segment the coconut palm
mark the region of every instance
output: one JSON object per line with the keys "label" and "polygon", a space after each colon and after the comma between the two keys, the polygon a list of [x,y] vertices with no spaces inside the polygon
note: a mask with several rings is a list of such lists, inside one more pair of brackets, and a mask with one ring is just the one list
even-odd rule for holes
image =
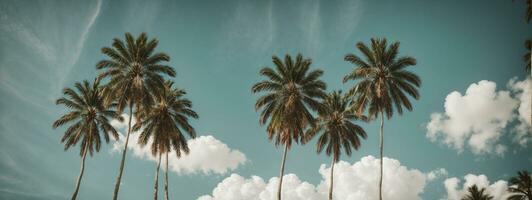
{"label": "coconut palm", "polygon": [[486,193],[485,188],[479,189],[476,184],[468,188],[468,194],[461,198],[461,200],[490,200],[494,199],[494,197]]}
{"label": "coconut palm", "polygon": [[118,139],[118,133],[109,122],[109,118],[123,120],[117,111],[112,110],[112,106],[105,106],[102,94],[102,89],[99,85],[99,80],[96,80],[92,85],[86,80],[81,83],[79,82],[75,83],[75,89],[67,88],[63,90],[64,96],[56,101],[56,105],[63,105],[72,111],[62,116],[52,124],[54,129],[60,126],[71,124],[66,130],[60,142],[65,144],[65,151],[80,142],[81,170],[76,182],[75,190],[71,198],[73,200],[77,198],[78,193],[82,177],[83,177],[87,152],[92,156],[94,151],[98,152],[101,147],[101,139],[100,132],[103,132],[104,139],[108,144],[110,136]]}
{"label": "coconut palm", "polygon": [[287,152],[291,147],[294,142],[298,143],[302,141],[305,129],[310,125],[314,124],[315,120],[310,111],[316,111],[320,108],[320,104],[319,100],[325,97],[326,84],[319,79],[323,74],[323,70],[310,70],[311,60],[305,59],[299,54],[294,61],[289,54],[285,56],[284,62],[276,56],[272,57],[275,68],[265,67],[260,70],[260,74],[268,79],[256,83],[252,88],[252,93],[266,93],[258,99],[255,105],[256,111],[261,110],[260,120],[259,121],[261,125],[267,124],[268,139],[273,140],[276,146],[283,145],[284,149],[280,171],[278,188],[277,199],[281,200],[281,192],[285,163]]}
{"label": "coconut palm", "polygon": [[117,199],[123,173],[126,155],[131,129],[131,124],[133,113],[133,109],[138,110],[143,107],[148,107],[153,103],[152,96],[159,95],[164,87],[163,75],[175,76],[175,71],[171,67],[162,63],[170,60],[169,56],[164,53],[155,53],[154,51],[158,43],[157,39],[148,40],[147,36],[144,32],[135,39],[130,33],[125,33],[125,42],[119,39],[115,38],[111,47],[103,47],[101,50],[108,58],[97,63],[96,68],[104,71],[99,74],[99,78],[104,78],[109,77],[105,92],[107,98],[106,103],[116,102],[118,110],[122,112],[125,107],[129,107],[129,114],[128,129],[120,163],[119,173],[117,177],[113,196],[113,200]]}
{"label": "coconut palm", "polygon": [[415,99],[419,98],[418,88],[421,84],[420,78],[415,74],[405,69],[410,66],[416,65],[416,59],[412,57],[398,57],[399,42],[395,42],[389,45],[386,39],[379,39],[371,38],[371,48],[360,42],[355,45],[361,51],[364,59],[354,54],[349,54],[345,56],[345,60],[355,65],[355,69],[343,78],[343,82],[345,83],[351,80],[359,80],[349,91],[348,95],[352,96],[354,102],[352,108],[354,112],[360,114],[367,110],[369,118],[374,119],[380,116],[380,169],[379,192],[380,200],[382,200],[383,160],[383,155],[384,135],[383,131],[384,123],[384,117],[391,118],[395,110],[398,114],[402,114],[404,108],[410,111],[413,109],[409,96]]}
{"label": "coconut palm", "polygon": [[520,171],[516,177],[514,177],[510,178],[509,182],[510,186],[507,191],[511,193],[511,195],[506,199],[511,200],[532,200],[532,178],[529,172],[525,170],[526,171]]}
{"label": "coconut palm", "polygon": [[188,154],[189,150],[184,133],[188,134],[189,137],[194,138],[196,137],[195,129],[189,124],[189,118],[197,119],[199,117],[197,113],[191,109],[192,105],[190,100],[184,98],[185,92],[184,90],[172,88],[173,82],[167,81],[162,95],[157,97],[154,106],[149,109],[142,110],[141,117],[142,121],[140,121],[134,125],[133,130],[137,131],[142,127],[144,127],[139,137],[139,145],[144,146],[151,140],[151,154],[158,157],[154,190],[154,199],[157,200],[158,183],[158,179],[161,157],[164,154],[166,158],[165,181],[165,199],[168,200],[168,154],[172,149],[179,158],[183,153]]}
{"label": "coconut palm", "polygon": [[317,142],[317,152],[320,153],[325,149],[326,154],[333,157],[332,158],[330,177],[329,200],[333,200],[334,166],[339,160],[343,149],[346,155],[350,156],[352,152],[352,149],[359,150],[361,138],[365,139],[367,136],[363,128],[353,122],[356,120],[362,120],[366,121],[365,117],[354,114],[349,107],[349,102],[348,98],[342,95],[340,91],[336,91],[329,94],[323,102],[323,109],[319,112],[319,116],[316,122],[316,126],[309,130],[305,136],[305,142],[307,142],[317,134],[321,134]]}

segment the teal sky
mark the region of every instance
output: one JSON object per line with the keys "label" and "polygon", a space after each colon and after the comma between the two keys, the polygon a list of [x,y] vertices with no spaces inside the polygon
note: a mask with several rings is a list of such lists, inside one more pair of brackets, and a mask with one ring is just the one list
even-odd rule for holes
{"label": "teal sky", "polygon": [[[497,89],[504,90],[512,77],[522,80],[526,78],[522,60],[524,39],[532,37],[532,26],[524,22],[524,5],[521,1],[499,0],[458,1],[392,0],[367,1],[357,0],[289,0],[253,1],[249,0],[145,1],[138,0],[86,1],[30,1],[0,0],[0,199],[32,200],[43,199],[65,199],[70,196],[79,168],[78,148],[65,152],[59,142],[64,129],[53,130],[50,124],[66,110],[53,103],[61,94],[61,89],[83,79],[92,80],[97,73],[95,63],[105,57],[99,51],[101,47],[110,45],[115,37],[122,38],[125,31],[137,35],[143,31],[160,40],[158,50],[169,54],[177,75],[173,80],[187,92],[201,118],[193,123],[199,134],[212,136],[246,155],[247,161],[236,169],[225,174],[207,173],[184,174],[170,173],[171,196],[181,199],[194,199],[212,192],[216,185],[233,172],[245,177],[256,175],[267,180],[278,175],[281,151],[267,140],[265,129],[259,125],[253,102],[258,98],[249,91],[254,82],[261,80],[257,72],[264,66],[271,66],[271,55],[300,54],[313,59],[312,67],[325,70],[323,79],[328,85],[328,90],[349,88],[350,84],[342,84],[341,78],[354,67],[342,59],[346,53],[357,53],[354,44],[359,41],[368,42],[371,37],[382,37],[401,42],[400,54],[416,57],[419,64],[411,69],[422,78],[421,99],[415,102],[413,111],[385,122],[386,139],[385,156],[401,161],[403,166],[424,172],[442,168],[448,170],[448,176],[461,178],[467,174],[484,174],[492,181],[503,180],[523,169],[532,170],[531,147],[517,145],[512,140],[517,122],[510,122],[501,132],[499,142],[508,148],[504,155],[472,153],[467,144],[462,152],[428,139],[426,126],[433,112],[443,113],[446,96],[453,91],[464,93],[470,84],[485,80],[497,82]],[[79,199],[111,199],[120,154],[111,152],[112,143],[88,160]],[[155,163],[134,156],[129,153],[120,198],[134,200],[151,198]],[[286,173],[296,173],[301,180],[317,185],[321,179],[318,169],[321,164],[330,162],[328,157],[316,154],[314,143],[304,146],[296,146],[289,152]],[[359,152],[343,160],[353,163],[368,155],[378,156],[378,122],[362,124],[369,135]],[[438,199],[446,195],[443,177],[429,182],[420,196],[424,199]]]}

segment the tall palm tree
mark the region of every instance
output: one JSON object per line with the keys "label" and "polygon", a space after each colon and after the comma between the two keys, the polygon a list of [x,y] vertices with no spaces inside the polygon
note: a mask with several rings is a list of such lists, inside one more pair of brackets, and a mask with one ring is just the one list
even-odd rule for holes
{"label": "tall palm tree", "polygon": [[113,196],[113,200],[117,200],[122,177],[131,129],[131,124],[133,113],[133,109],[138,110],[143,107],[149,107],[153,102],[153,95],[159,95],[164,87],[164,75],[175,77],[175,72],[173,68],[162,63],[170,60],[169,56],[164,53],[155,53],[154,51],[158,43],[158,39],[152,39],[148,41],[147,34],[141,33],[136,39],[129,33],[125,33],[125,42],[115,37],[112,47],[103,47],[100,51],[109,58],[97,63],[96,67],[105,71],[99,74],[99,78],[104,78],[109,77],[105,92],[107,97],[107,103],[116,102],[118,110],[122,112],[125,107],[129,107],[129,116],[128,129],[120,164],[119,173],[117,177]]}
{"label": "tall palm tree", "polygon": [[313,125],[315,120],[311,112],[319,110],[320,106],[319,100],[325,97],[326,84],[319,79],[323,74],[323,70],[309,70],[312,62],[310,59],[305,59],[299,53],[294,61],[289,54],[285,56],[284,62],[276,56],[272,57],[275,68],[265,67],[260,70],[260,74],[268,79],[256,83],[252,88],[252,93],[257,93],[264,92],[265,94],[257,100],[255,107],[256,111],[261,110],[260,120],[259,121],[261,125],[268,123],[267,130],[269,139],[274,141],[276,146],[280,145],[284,145],[284,149],[280,171],[278,188],[277,199],[281,200],[281,192],[285,163],[287,152],[291,147],[293,142],[298,143],[303,140],[304,131],[309,125]]}
{"label": "tall palm tree", "polygon": [[511,200],[532,200],[532,178],[529,172],[525,170],[526,171],[520,171],[516,177],[514,177],[510,178],[509,182],[510,186],[507,191],[511,193],[511,195],[506,199]]}
{"label": "tall palm tree", "polygon": [[336,91],[329,94],[323,102],[323,109],[319,112],[319,116],[316,122],[316,126],[309,130],[305,136],[305,142],[307,142],[317,134],[321,134],[317,142],[317,152],[320,153],[325,149],[326,154],[329,156],[333,155],[332,159],[330,177],[329,200],[333,200],[334,166],[339,160],[343,149],[346,155],[350,156],[352,152],[352,149],[358,150],[360,146],[360,138],[366,138],[367,136],[365,130],[353,122],[356,120],[362,120],[366,121],[365,117],[354,114],[349,107],[349,102],[348,98],[342,95],[340,91]]}
{"label": "tall palm tree", "polygon": [[486,193],[485,188],[480,189],[476,186],[478,185],[474,185],[468,188],[468,194],[461,198],[461,200],[490,200],[494,199],[494,197]]}
{"label": "tall palm tree", "polygon": [[195,129],[189,124],[189,118],[197,119],[199,117],[197,113],[192,110],[192,102],[184,97],[186,91],[172,88],[173,82],[167,81],[162,95],[157,97],[155,105],[149,109],[144,109],[140,115],[142,120],[134,125],[133,130],[138,131],[141,127],[145,127],[139,137],[139,144],[144,147],[151,139],[151,151],[154,156],[158,155],[158,162],[156,170],[156,174],[154,190],[154,199],[157,200],[158,182],[158,177],[162,153],[164,153],[166,158],[165,181],[165,199],[169,200],[168,191],[168,153],[173,149],[176,153],[177,157],[181,157],[182,153],[188,154],[189,150],[184,133],[188,134],[189,137],[194,138],[196,137]]}
{"label": "tall palm tree", "polygon": [[54,129],[60,126],[71,124],[66,130],[61,140],[67,150],[81,141],[80,149],[81,163],[80,173],[77,179],[75,189],[71,199],[75,200],[77,197],[82,177],[83,177],[87,152],[92,156],[94,151],[98,152],[101,147],[101,140],[100,131],[103,132],[104,139],[108,144],[110,135],[118,140],[118,133],[110,123],[109,118],[117,119],[122,122],[123,118],[109,106],[105,106],[102,94],[102,87],[99,86],[99,81],[97,78],[92,85],[87,81],[79,82],[75,83],[76,90],[69,88],[63,89],[64,96],[56,101],[56,105],[63,105],[72,111],[62,116],[52,124]]}
{"label": "tall palm tree", "polygon": [[399,42],[395,42],[389,45],[386,39],[379,39],[371,38],[371,48],[361,42],[357,43],[356,46],[362,53],[364,59],[354,54],[349,54],[345,56],[345,60],[355,65],[355,69],[343,78],[343,82],[345,83],[351,80],[359,80],[350,90],[348,95],[352,96],[354,102],[352,108],[354,112],[361,114],[367,110],[369,118],[374,119],[380,116],[381,121],[380,128],[380,166],[379,197],[382,200],[383,160],[383,155],[384,135],[383,131],[384,123],[384,116],[386,115],[388,119],[393,116],[394,110],[401,115],[404,107],[411,112],[413,108],[408,96],[419,99],[418,87],[422,84],[420,78],[415,74],[405,69],[410,66],[416,65],[416,59],[412,57],[398,57]]}

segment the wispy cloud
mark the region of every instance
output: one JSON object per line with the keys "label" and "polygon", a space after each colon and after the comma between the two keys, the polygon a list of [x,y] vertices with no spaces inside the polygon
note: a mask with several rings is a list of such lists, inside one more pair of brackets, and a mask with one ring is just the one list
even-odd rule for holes
{"label": "wispy cloud", "polygon": [[[78,61],[82,51],[91,29],[97,18],[99,16],[102,5],[102,0],[96,0],[97,3],[96,6],[92,12],[87,19],[87,23],[83,29],[80,36],[79,40],[77,42],[73,52],[69,60],[66,64],[66,71],[63,73],[67,74],[70,72],[73,67]],[[59,88],[63,85],[67,76],[61,76],[61,80],[59,82],[60,85]]]}

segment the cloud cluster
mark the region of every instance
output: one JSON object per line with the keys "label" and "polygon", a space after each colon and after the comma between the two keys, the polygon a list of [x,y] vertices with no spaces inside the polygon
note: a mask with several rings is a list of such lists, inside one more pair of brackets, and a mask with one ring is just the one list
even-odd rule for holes
{"label": "cloud cluster", "polygon": [[440,168],[429,172],[428,174],[427,172],[427,180],[430,181],[437,179],[441,177],[447,176],[448,175],[448,171],[444,168]]}
{"label": "cloud cluster", "polygon": [[[334,199],[355,200],[361,199],[370,200],[378,200],[378,186],[379,160],[372,156],[366,156],[359,161],[353,164],[343,161],[341,161],[335,165],[334,176]],[[196,200],[272,200],[276,199],[278,177],[270,178],[267,182],[262,178],[257,176],[253,176],[248,179],[236,174],[232,174],[216,186],[211,195],[203,195]],[[384,173],[383,198],[388,199],[407,199],[411,200],[420,199],[419,195],[422,193],[427,181],[427,175],[416,169],[409,169],[401,164],[398,160],[388,158],[384,158]],[[302,181],[294,174],[288,174],[284,176],[282,193],[283,199],[290,200],[320,200],[327,199],[330,177],[329,178],[330,168],[324,164],[320,166],[319,172],[322,177],[321,182],[316,186],[307,182]],[[439,169],[437,171],[447,171]]]}
{"label": "cloud cluster", "polygon": [[[173,151],[169,154],[169,169],[179,174],[193,174],[197,173],[210,174],[208,173],[224,174],[235,169],[246,162],[247,158],[242,152],[230,148],[224,143],[209,135],[210,136],[200,136],[194,139],[187,140],[191,152],[187,155],[182,155],[179,159]],[[151,153],[150,142],[143,148],[138,143],[138,137],[141,131],[137,132],[132,132],[129,139],[128,148],[138,158],[150,160],[155,162],[156,158]],[[112,151],[117,152],[121,152],[125,145],[125,134],[123,134],[127,128],[127,122],[128,116],[124,115],[125,122],[121,122],[114,120],[111,122],[114,127],[120,130],[120,139],[114,142]],[[132,119],[132,124],[136,123]],[[164,163],[164,158],[162,162]]]}
{"label": "cloud cluster", "polygon": [[531,79],[527,79],[522,81],[518,81],[515,78],[510,80],[509,86],[515,94],[516,98],[520,101],[518,112],[519,113],[518,118],[520,122],[516,129],[517,136],[516,134],[515,140],[522,146],[526,146],[528,142],[532,141],[532,131],[530,131],[532,128],[531,115],[532,110],[531,106],[532,100],[531,96],[532,94],[532,84],[530,80]]}
{"label": "cloud cluster", "polygon": [[491,184],[488,179],[485,175],[477,175],[469,174],[464,177],[465,182],[461,187],[460,184],[461,180],[455,177],[446,179],[444,182],[445,190],[446,188],[447,196],[442,200],[458,200],[466,194],[468,193],[466,189],[473,185],[477,185],[480,188],[486,188],[486,192],[490,195],[494,197],[494,200],[501,200],[506,199],[509,193],[507,192],[508,184],[506,181],[500,180],[495,182]]}
{"label": "cloud cluster", "polygon": [[496,83],[484,80],[477,83],[471,84],[463,95],[457,91],[452,92],[446,96],[444,107],[445,107],[445,113],[432,113],[430,122],[427,125],[427,137],[434,142],[438,141],[461,152],[464,150],[466,143],[474,154],[486,154],[491,153],[502,155],[506,152],[507,147],[500,143],[499,140],[508,124],[514,121],[519,113],[520,125],[516,130],[518,138],[515,139],[524,145],[529,141],[523,138],[531,138],[528,134],[530,131],[530,80],[518,81],[512,79],[508,85],[510,90],[501,90],[497,91]]}

